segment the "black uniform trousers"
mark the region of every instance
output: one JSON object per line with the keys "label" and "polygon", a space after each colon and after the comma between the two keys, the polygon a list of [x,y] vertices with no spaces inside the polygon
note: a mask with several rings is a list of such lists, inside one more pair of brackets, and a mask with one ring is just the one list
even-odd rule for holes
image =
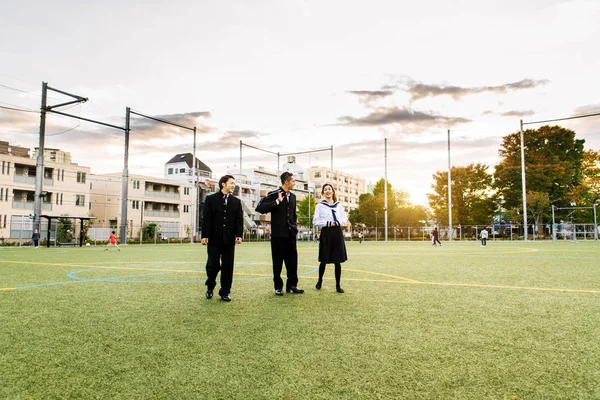
{"label": "black uniform trousers", "polygon": [[296,235],[291,235],[288,237],[271,237],[271,249],[273,265],[273,273],[274,289],[283,289],[283,281],[281,277],[283,262],[285,262],[287,275],[286,288],[296,287],[298,283],[298,257],[296,241]]}
{"label": "black uniform trousers", "polygon": [[219,296],[224,296],[229,295],[232,286],[234,263],[234,245],[216,245],[209,242],[207,246],[208,259],[206,265],[207,279],[205,284],[209,290],[213,290],[216,285],[216,277],[221,271]]}

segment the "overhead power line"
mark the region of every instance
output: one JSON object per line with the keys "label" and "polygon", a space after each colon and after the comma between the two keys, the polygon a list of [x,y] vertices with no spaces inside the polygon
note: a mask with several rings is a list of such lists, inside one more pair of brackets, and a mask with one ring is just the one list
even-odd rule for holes
{"label": "overhead power line", "polygon": [[39,111],[30,110],[22,109],[11,107],[4,106],[0,105],[0,108],[9,110],[22,112],[33,113],[39,113]]}
{"label": "overhead power line", "polygon": [[600,113],[594,113],[592,114],[581,115],[575,116],[546,120],[539,121],[523,122],[523,125],[538,124],[543,123],[560,121],[567,120],[583,118],[595,116],[600,116]]}

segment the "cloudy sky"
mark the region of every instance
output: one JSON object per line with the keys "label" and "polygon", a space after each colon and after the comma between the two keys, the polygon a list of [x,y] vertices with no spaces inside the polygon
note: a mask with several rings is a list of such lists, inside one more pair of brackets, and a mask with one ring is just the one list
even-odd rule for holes
{"label": "cloudy sky", "polygon": [[[3,3],[0,30],[0,140],[32,148],[38,144],[41,81],[57,89],[89,98],[88,103],[61,108],[69,113],[123,127],[127,105],[137,112],[198,128],[197,156],[211,167],[217,176],[239,165],[239,141],[274,152],[289,153],[334,147],[334,168],[375,181],[384,176],[384,137],[388,142],[388,177],[394,188],[410,191],[413,202],[425,204],[434,172],[448,168],[447,131],[451,132],[453,166],[482,161],[491,166],[497,163],[500,138],[519,129],[519,120],[534,121],[600,112],[599,0],[554,1],[538,0],[473,1],[295,0],[104,1],[100,2],[23,0]],[[123,132],[56,115],[48,115],[46,146],[70,151],[75,161],[100,173],[123,170]],[[163,166],[175,153],[192,152],[192,132],[136,118],[132,120],[129,172],[162,177]],[[585,139],[587,148],[600,149],[600,116],[561,123]],[[245,147],[243,165],[276,168],[278,157]],[[329,165],[329,151],[296,157],[301,165]],[[66,101],[63,95],[50,93],[50,105]]]}

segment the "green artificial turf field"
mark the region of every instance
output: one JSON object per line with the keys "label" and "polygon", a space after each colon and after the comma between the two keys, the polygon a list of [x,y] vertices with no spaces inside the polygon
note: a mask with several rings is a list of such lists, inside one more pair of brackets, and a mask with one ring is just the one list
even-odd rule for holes
{"label": "green artificial turf field", "polygon": [[317,244],[299,243],[300,286],[307,292],[276,297],[273,292],[269,243],[245,243],[236,247],[236,266],[230,303],[204,298],[206,248],[200,245],[129,246],[104,252],[102,247],[58,249],[0,248],[0,399],[54,398],[277,399],[571,399],[600,398],[600,248],[597,242],[491,242],[483,249],[478,242],[447,242],[441,247],[433,247],[427,242],[398,243],[348,242],[349,261],[343,264],[342,286],[347,293],[336,294],[332,265],[328,266],[322,290],[314,289],[317,278]]}

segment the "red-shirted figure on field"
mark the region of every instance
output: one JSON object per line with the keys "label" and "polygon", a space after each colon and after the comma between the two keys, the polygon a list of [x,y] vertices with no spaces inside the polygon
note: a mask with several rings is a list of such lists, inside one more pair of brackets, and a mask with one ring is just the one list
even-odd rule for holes
{"label": "red-shirted figure on field", "polygon": [[112,245],[117,247],[118,251],[120,251],[120,249],[117,243],[116,237],[115,235],[115,231],[112,231],[111,235],[109,237],[109,241],[106,246],[105,251],[108,251],[109,245]]}

